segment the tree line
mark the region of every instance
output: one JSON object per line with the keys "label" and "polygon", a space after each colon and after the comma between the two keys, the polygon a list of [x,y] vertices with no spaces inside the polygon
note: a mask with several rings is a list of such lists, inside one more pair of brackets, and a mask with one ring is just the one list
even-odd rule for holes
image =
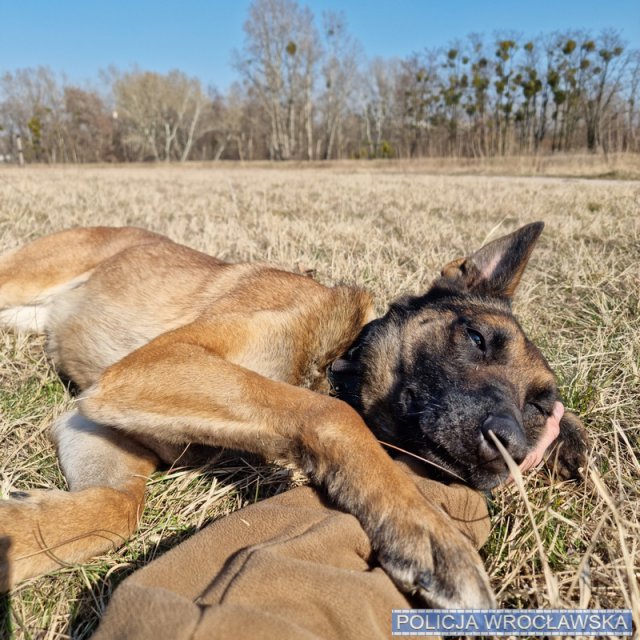
{"label": "tree line", "polygon": [[427,48],[404,59],[367,59],[341,14],[325,13],[320,20],[295,0],[254,0],[244,25],[245,45],[233,54],[237,80],[225,95],[178,70],[164,74],[138,69],[101,71],[98,90],[75,85],[46,67],[5,72],[0,78],[0,159],[16,158],[18,136],[27,162],[78,162],[169,161],[234,159],[313,160],[352,158],[408,158],[438,156],[480,157],[562,151],[640,152],[640,110],[637,103],[640,80],[640,51],[627,48],[619,33],[607,29],[598,34],[582,31],[555,32],[530,39],[506,33],[490,38],[475,34],[441,49]]}

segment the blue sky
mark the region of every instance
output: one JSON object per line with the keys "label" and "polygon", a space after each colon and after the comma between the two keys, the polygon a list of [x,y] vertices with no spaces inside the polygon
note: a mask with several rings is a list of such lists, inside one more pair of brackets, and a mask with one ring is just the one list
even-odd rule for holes
{"label": "blue sky", "polygon": [[[0,0],[0,71],[44,64],[80,83],[96,79],[98,70],[112,64],[124,69],[134,65],[162,72],[178,68],[224,90],[235,78],[230,53],[244,43],[242,27],[250,0],[207,1],[201,0]],[[437,47],[473,32],[490,35],[496,30],[508,29],[528,35],[570,28],[583,28],[598,31],[605,27],[617,28],[631,47],[640,48],[640,0],[532,0],[500,0],[491,2],[476,0],[439,1],[371,0],[362,1],[312,0],[306,3],[319,18],[324,10],[344,11],[351,32],[359,39],[367,56],[401,57],[426,47]]]}

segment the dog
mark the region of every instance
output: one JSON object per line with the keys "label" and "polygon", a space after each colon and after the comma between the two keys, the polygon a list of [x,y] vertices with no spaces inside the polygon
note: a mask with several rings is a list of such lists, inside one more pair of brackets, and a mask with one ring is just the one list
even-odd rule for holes
{"label": "dog", "polygon": [[[554,376],[543,356],[526,337],[511,311],[511,300],[544,224],[535,222],[490,243],[469,256],[449,263],[424,295],[404,297],[392,303],[384,317],[374,317],[371,296],[359,287],[322,285],[311,278],[262,264],[229,264],[142,229],[97,227],[66,230],[37,240],[0,258],[0,323],[14,329],[47,334],[47,350],[57,369],[81,390],[76,409],[56,420],[51,431],[69,491],[35,490],[0,502],[0,532],[10,544],[1,577],[5,587],[114,548],[133,534],[143,507],[146,479],[162,463],[185,462],[186,443],[254,452],[268,459],[293,461],[341,508],[355,515],[370,538],[379,561],[401,590],[419,595],[430,607],[493,607],[494,597],[479,555],[439,507],[428,502],[380,445],[379,440],[412,452],[433,464],[444,481],[457,478],[478,489],[490,489],[508,478],[508,469],[490,433],[498,439],[518,464],[533,450],[559,397]],[[585,460],[586,434],[577,417],[564,414],[554,457],[561,478],[576,477]]]}

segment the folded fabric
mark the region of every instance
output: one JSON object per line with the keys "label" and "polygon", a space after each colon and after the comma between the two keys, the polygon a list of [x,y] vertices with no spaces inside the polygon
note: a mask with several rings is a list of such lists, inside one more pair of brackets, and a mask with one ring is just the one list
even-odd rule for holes
{"label": "folded fabric", "polygon": [[[125,580],[116,590],[93,640],[191,640],[244,638],[261,639],[301,639],[390,638],[392,609],[420,606],[399,590],[376,562],[368,538],[354,517],[331,507],[312,487],[299,487],[238,511],[213,523]],[[416,474],[404,465],[428,499],[444,507],[457,527],[479,547],[486,541],[490,527],[486,504],[482,494],[460,485],[443,485]]]}

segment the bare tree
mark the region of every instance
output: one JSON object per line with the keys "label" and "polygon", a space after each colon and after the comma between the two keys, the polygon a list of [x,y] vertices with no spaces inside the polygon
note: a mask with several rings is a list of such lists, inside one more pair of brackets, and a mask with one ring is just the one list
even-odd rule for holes
{"label": "bare tree", "polygon": [[395,107],[396,84],[400,74],[399,62],[393,60],[389,61],[377,57],[369,65],[364,75],[362,86],[361,105],[364,127],[364,136],[368,149],[369,156],[374,157],[390,155],[390,149],[383,145],[385,133],[393,118]]}
{"label": "bare tree", "polygon": [[100,96],[94,92],[85,90],[72,86],[65,86],[63,95],[64,99],[65,118],[64,122],[68,153],[72,162],[96,162],[113,159],[113,119]]}
{"label": "bare tree", "polygon": [[626,115],[625,120],[622,151],[635,150],[640,149],[640,112],[637,107],[638,103],[638,95],[640,88],[640,51],[636,50],[629,54],[628,89],[626,96],[624,96],[626,104]]}
{"label": "bare tree", "polygon": [[0,79],[0,116],[4,124],[4,128],[20,135],[24,143],[24,151],[27,161],[37,161],[54,162],[67,160],[64,133],[64,107],[62,83],[50,69],[46,67],[20,69],[12,73],[5,73]]}
{"label": "bare tree", "polygon": [[359,81],[359,72],[358,65],[361,54],[360,45],[348,32],[343,14],[328,12],[323,15],[323,33],[325,44],[325,53],[322,66],[322,76],[324,83],[324,89],[319,98],[320,109],[322,117],[318,157],[329,159],[335,155],[340,156],[340,146],[339,141],[343,122]]}
{"label": "bare tree", "polygon": [[242,160],[251,159],[256,133],[256,124],[252,112],[252,102],[250,97],[240,84],[234,83],[230,88],[226,95],[215,94],[212,98],[212,124],[209,134],[215,140],[210,157],[216,162],[224,157]]}
{"label": "bare tree", "polygon": [[188,77],[180,71],[172,71],[165,75],[152,72],[133,71],[116,77],[113,88],[119,124],[123,129],[123,141],[136,151],[139,159],[149,157],[168,162],[172,160],[184,161],[188,158],[194,142],[203,132],[203,112],[211,104],[202,91],[199,80]]}
{"label": "bare tree", "polygon": [[586,41],[581,48],[592,54],[594,59],[591,60],[585,56],[584,74],[582,102],[586,128],[587,146],[590,151],[595,151],[601,144],[601,130],[603,121],[608,115],[614,99],[619,94],[624,72],[628,59],[622,56],[624,49],[619,34],[613,31],[604,31],[597,43],[591,40]]}
{"label": "bare tree", "polygon": [[249,9],[249,16],[244,26],[246,41],[243,51],[236,55],[235,65],[245,81],[261,102],[268,121],[270,134],[269,151],[271,159],[286,160],[300,155],[299,145],[306,137],[305,154],[310,159],[313,153],[313,95],[317,63],[320,56],[319,38],[313,22],[313,16],[309,9],[300,7],[294,0],[254,0]]}

